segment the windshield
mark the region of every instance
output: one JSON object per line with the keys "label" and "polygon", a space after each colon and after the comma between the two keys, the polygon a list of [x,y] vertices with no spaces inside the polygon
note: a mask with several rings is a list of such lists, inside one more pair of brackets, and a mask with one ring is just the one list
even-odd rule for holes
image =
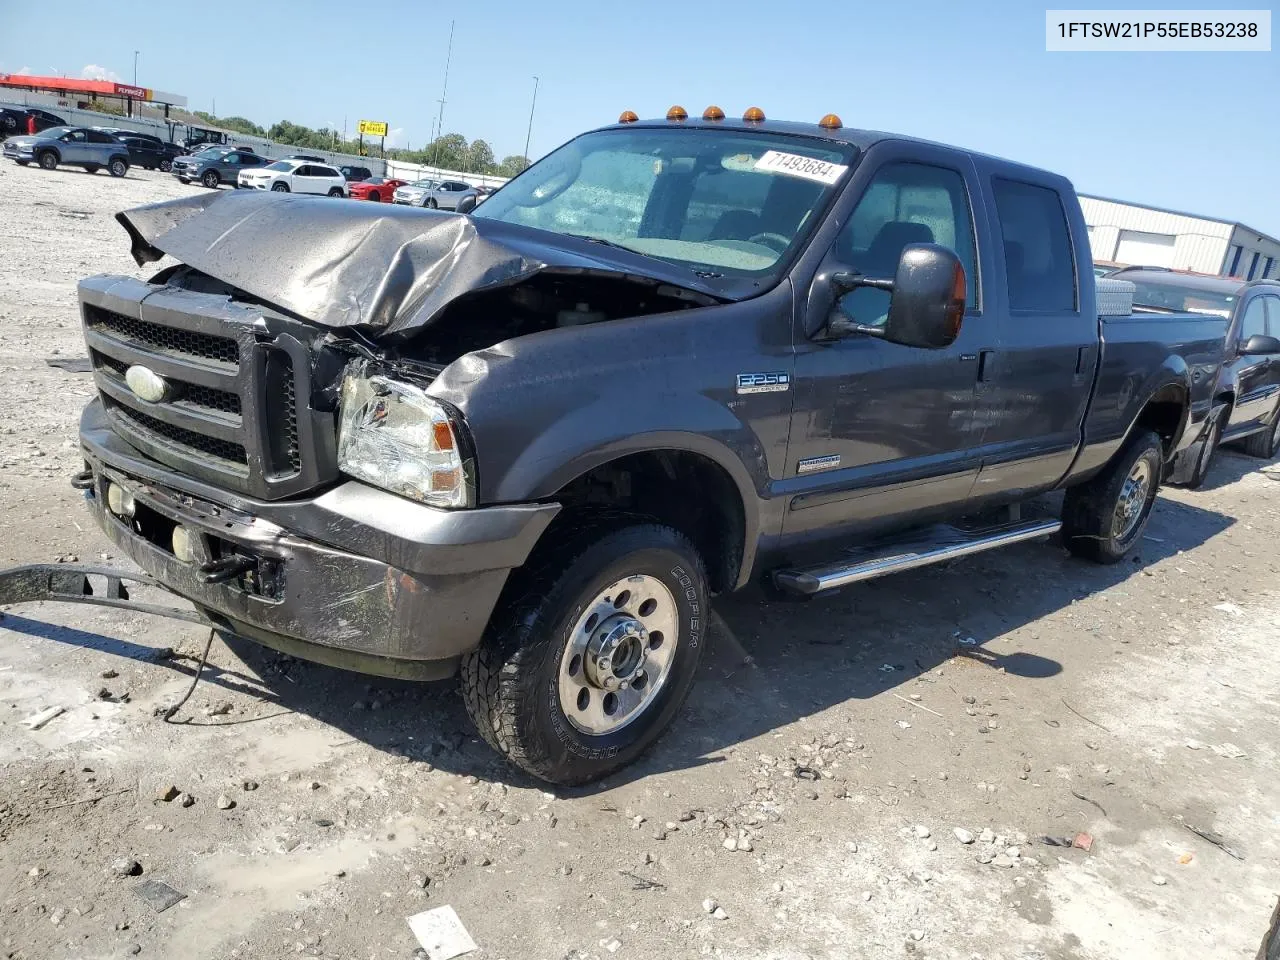
{"label": "windshield", "polygon": [[636,128],[588,133],[557,150],[496,192],[472,215],[598,240],[713,275],[758,278],[772,271],[807,232],[847,170],[856,148],[813,139],[734,130]]}
{"label": "windshield", "polygon": [[[1136,286],[1133,301],[1136,306],[1180,312],[1202,313],[1229,318],[1238,298],[1237,294],[1210,290],[1199,290],[1180,285],[1164,284],[1152,280],[1130,281]],[[1128,280],[1128,276],[1119,278]]]}
{"label": "windshield", "polygon": [[435,187],[435,181],[429,180],[420,180],[412,183],[410,186],[429,189]]}
{"label": "windshield", "polygon": [[66,126],[49,127],[40,132],[39,136],[51,138],[58,138],[77,128]]}
{"label": "windshield", "polygon": [[291,171],[297,166],[295,163],[284,161],[277,161],[265,167],[266,170],[281,171]]}

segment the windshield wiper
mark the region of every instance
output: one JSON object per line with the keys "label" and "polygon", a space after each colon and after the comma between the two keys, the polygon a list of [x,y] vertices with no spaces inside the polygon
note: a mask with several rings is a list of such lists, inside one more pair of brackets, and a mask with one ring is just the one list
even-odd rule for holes
{"label": "windshield wiper", "polygon": [[[618,243],[607,239],[591,235],[568,233],[563,235],[613,248],[623,250],[646,258],[658,260],[664,263],[671,263],[668,260]],[[710,270],[680,264],[702,279],[722,279],[725,274]]]}
{"label": "windshield wiper", "polygon": [[618,243],[598,236],[573,233],[568,233],[564,235],[585,241],[598,244],[617,249],[623,250],[641,255],[646,255],[634,249]]}

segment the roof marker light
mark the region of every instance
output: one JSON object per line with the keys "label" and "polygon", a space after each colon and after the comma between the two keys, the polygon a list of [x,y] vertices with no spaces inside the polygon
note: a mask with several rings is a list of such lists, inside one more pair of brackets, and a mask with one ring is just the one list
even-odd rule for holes
{"label": "roof marker light", "polygon": [[687,112],[682,106],[674,105],[667,111],[666,118],[669,121],[682,121],[687,120],[688,116]]}
{"label": "roof marker light", "polygon": [[621,113],[618,122],[624,124],[637,122],[639,118],[635,111],[627,110]]}
{"label": "roof marker light", "polygon": [[761,122],[766,119],[764,111],[760,108],[754,106],[747,109],[743,115],[743,120],[747,122]]}
{"label": "roof marker light", "polygon": [[720,107],[714,105],[706,107],[702,115],[702,119],[710,121],[719,121],[725,119],[725,113]]}
{"label": "roof marker light", "polygon": [[833,130],[842,128],[842,122],[840,118],[833,113],[827,113],[819,122],[819,126],[826,129],[831,129]]}

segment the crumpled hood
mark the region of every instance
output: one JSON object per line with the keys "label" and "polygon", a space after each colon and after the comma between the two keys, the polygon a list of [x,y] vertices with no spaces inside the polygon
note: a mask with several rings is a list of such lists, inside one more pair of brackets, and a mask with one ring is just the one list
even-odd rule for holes
{"label": "crumpled hood", "polygon": [[255,191],[211,193],[144,206],[116,215],[132,238],[132,253],[139,265],[158,260],[165,254],[268,303],[327,327],[363,326],[394,334],[428,325],[449,303],[469,293],[519,282],[541,271],[608,274],[655,284],[669,284],[706,297],[708,303],[724,300],[690,271],[629,252],[498,221],[404,207]]}

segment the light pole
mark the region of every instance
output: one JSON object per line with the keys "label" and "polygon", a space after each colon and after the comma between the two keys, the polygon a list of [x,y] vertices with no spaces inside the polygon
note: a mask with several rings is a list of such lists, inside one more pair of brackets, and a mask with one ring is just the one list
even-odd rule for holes
{"label": "light pole", "polygon": [[532,126],[536,104],[536,100],[539,82],[539,77],[534,76],[535,83],[533,92],[529,122],[528,126],[524,156],[527,165],[529,162],[529,152]]}
{"label": "light pole", "polygon": [[133,86],[137,87],[137,71],[138,59],[140,51],[136,50],[134,52]]}
{"label": "light pole", "polygon": [[443,112],[446,101],[448,78],[451,61],[452,45],[454,34],[455,21],[451,21],[451,25],[447,51],[446,63],[442,91],[442,97],[438,100],[439,108],[437,122],[439,128],[433,152],[433,159],[432,166],[438,169],[439,149],[439,138],[443,133]]}

